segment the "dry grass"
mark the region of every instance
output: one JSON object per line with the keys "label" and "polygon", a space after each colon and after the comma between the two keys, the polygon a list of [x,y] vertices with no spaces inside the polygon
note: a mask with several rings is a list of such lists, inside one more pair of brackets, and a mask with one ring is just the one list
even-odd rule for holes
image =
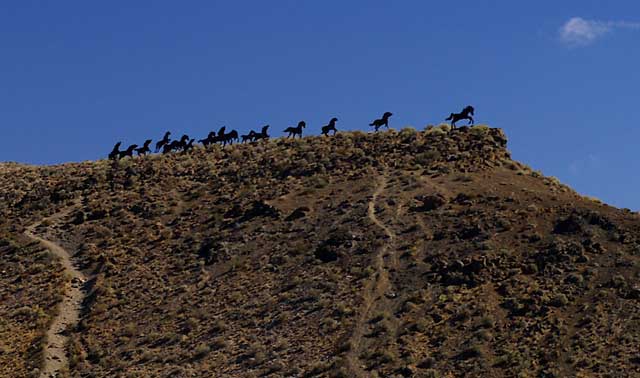
{"label": "dry grass", "polygon": [[[636,371],[636,349],[640,336],[634,320],[640,313],[635,277],[640,273],[640,228],[637,216],[585,199],[509,157],[502,131],[478,126],[460,132],[441,125],[420,133],[412,129],[374,134],[342,133],[333,138],[314,137],[196,151],[187,155],[156,156],[113,163],[104,161],[49,167],[3,165],[0,170],[1,228],[11,242],[1,246],[0,275],[0,365],[0,376],[27,376],[38,363],[38,340],[52,315],[63,277],[47,253],[16,238],[24,226],[82,200],[70,217],[40,230],[77,253],[75,259],[92,280],[86,311],[78,328],[71,331],[69,346],[72,376],[213,376],[228,377],[266,376],[353,377],[351,357],[379,376],[515,376],[525,370],[536,376],[564,376],[577,371],[589,376]],[[383,173],[388,179],[374,206],[376,217],[397,236],[392,241],[368,216],[369,203]],[[388,289],[373,298],[365,298],[366,286],[388,278]],[[384,264],[398,264],[383,276],[373,256],[385,246]],[[443,199],[435,207],[424,208],[421,200],[431,195]],[[376,305],[370,315],[360,320],[367,299]],[[355,328],[362,327],[363,337],[354,339]]]}
{"label": "dry grass", "polygon": [[61,299],[61,290],[64,278],[60,273],[60,266],[48,252],[44,251],[37,245],[30,244],[5,226],[0,231],[0,256],[0,376],[14,377],[31,375],[34,370],[41,366],[41,349],[44,344],[45,332],[56,313],[56,305]]}

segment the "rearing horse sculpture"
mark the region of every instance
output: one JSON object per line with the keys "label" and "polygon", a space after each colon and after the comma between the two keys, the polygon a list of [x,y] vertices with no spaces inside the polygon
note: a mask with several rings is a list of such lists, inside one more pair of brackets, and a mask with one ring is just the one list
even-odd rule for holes
{"label": "rearing horse sculpture", "polygon": [[461,113],[451,113],[449,117],[444,120],[450,120],[452,125],[452,129],[455,129],[456,125],[454,124],[458,121],[465,119],[469,120],[469,124],[474,124],[474,121],[472,116],[474,115],[474,108],[471,106],[466,106],[462,111]]}
{"label": "rearing horse sculpture", "polygon": [[156,153],[160,151],[165,145],[169,144],[171,132],[167,131],[164,135],[163,139],[157,142],[155,147],[155,151]]}
{"label": "rearing horse sculpture", "polygon": [[119,149],[121,145],[122,142],[117,142],[114,146],[112,150],[109,154],[108,156],[109,160],[115,160],[119,159],[120,150]]}

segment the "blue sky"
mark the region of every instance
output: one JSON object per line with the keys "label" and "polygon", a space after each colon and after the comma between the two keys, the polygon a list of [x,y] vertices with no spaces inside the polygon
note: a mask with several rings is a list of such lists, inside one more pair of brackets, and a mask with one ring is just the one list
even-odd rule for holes
{"label": "blue sky", "polygon": [[634,1],[453,1],[240,1],[55,1],[5,0],[0,5],[0,139],[3,143],[0,160],[45,164],[96,159],[104,156],[118,139],[125,145],[149,138],[159,139],[165,130],[200,136],[223,125],[243,131],[270,123],[274,134],[304,118],[313,134],[333,116],[338,116],[340,129],[368,129],[367,123],[385,111],[393,111],[392,127],[422,126],[443,121],[447,114],[469,104],[475,105],[477,122],[506,129],[513,157],[588,194],[620,207],[640,209],[637,144],[640,139],[638,92],[640,85],[640,4]]}

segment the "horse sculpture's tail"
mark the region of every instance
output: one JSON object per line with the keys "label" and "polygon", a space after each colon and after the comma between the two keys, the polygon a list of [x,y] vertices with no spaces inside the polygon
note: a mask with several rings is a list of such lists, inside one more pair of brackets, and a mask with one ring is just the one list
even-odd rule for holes
{"label": "horse sculpture's tail", "polygon": [[452,112],[449,117],[444,120],[452,120],[454,116],[454,115]]}

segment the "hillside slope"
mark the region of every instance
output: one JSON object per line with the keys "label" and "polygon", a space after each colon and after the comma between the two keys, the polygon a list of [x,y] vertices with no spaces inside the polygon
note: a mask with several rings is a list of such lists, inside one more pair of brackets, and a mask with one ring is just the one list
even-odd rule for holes
{"label": "hillside slope", "polygon": [[[394,377],[489,377],[640,376],[640,286],[640,216],[584,198],[566,187],[510,159],[503,131],[481,127],[444,132],[439,127],[422,132],[342,133],[333,138],[314,137],[194,151],[186,154],[41,167],[3,165],[0,169],[1,220],[0,335],[12,335],[13,345],[0,348],[0,376],[37,376],[43,334],[51,323],[65,283],[59,262],[23,236],[25,229],[51,216],[34,231],[72,252],[74,261],[89,279],[79,324],[68,331],[69,376],[78,377]],[[37,327],[25,315],[41,319]]]}

